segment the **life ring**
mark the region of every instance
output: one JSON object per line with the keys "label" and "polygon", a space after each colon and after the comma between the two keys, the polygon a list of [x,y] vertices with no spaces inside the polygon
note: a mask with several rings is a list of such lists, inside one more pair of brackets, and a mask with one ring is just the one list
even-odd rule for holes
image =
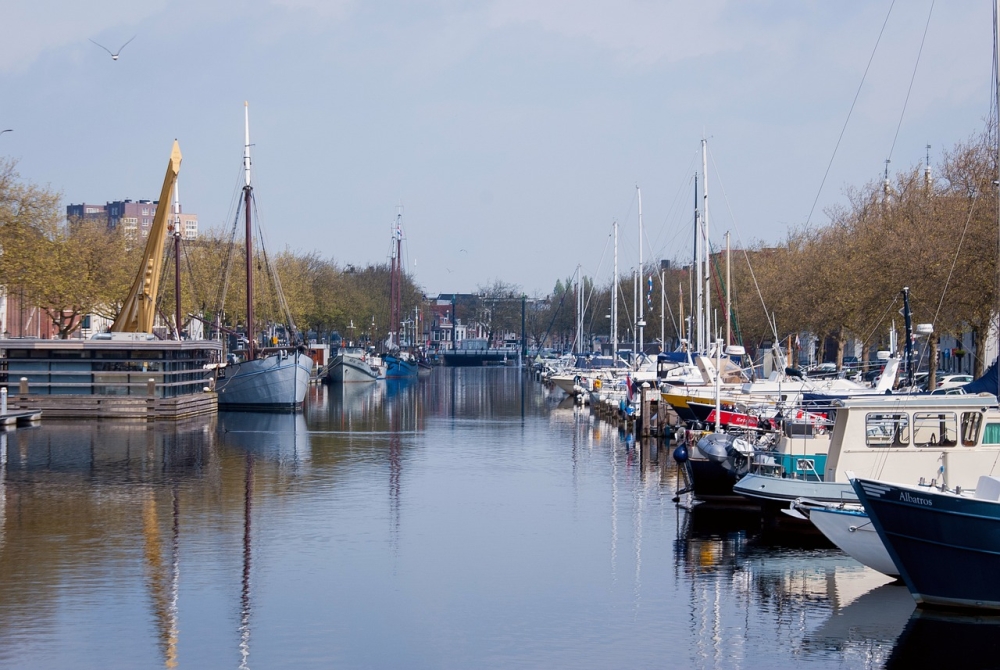
{"label": "life ring", "polygon": [[600,379],[595,379],[593,383],[593,389],[596,390],[600,390],[602,386],[602,383]]}

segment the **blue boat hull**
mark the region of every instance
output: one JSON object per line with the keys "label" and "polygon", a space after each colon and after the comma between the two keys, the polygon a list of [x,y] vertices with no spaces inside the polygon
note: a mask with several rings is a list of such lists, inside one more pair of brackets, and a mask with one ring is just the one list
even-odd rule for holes
{"label": "blue boat hull", "polygon": [[1000,503],[939,493],[932,490],[898,486],[869,480],[856,479],[854,487],[909,590],[920,605],[1000,610]]}
{"label": "blue boat hull", "polygon": [[386,374],[386,378],[409,378],[418,376],[418,366],[416,362],[402,359],[392,355],[385,355],[383,360],[387,367]]}

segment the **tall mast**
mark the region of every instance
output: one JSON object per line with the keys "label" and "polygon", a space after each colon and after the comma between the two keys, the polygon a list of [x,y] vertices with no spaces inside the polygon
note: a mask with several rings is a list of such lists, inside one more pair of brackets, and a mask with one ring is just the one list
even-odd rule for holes
{"label": "tall mast", "polygon": [[611,290],[611,334],[612,356],[613,363],[617,368],[618,329],[617,318],[617,297],[619,284],[618,265],[618,225],[616,220],[613,224],[614,250],[613,280]]}
{"label": "tall mast", "polygon": [[729,230],[726,233],[726,315],[725,319],[726,327],[726,333],[725,346],[732,344],[731,333],[731,260],[730,237]]}
{"label": "tall mast", "polygon": [[[994,4],[994,61],[993,68],[995,79],[995,91],[996,115],[994,128],[995,150],[995,169],[1000,170],[1000,72],[998,68],[1000,64],[1000,0]],[[995,188],[997,200],[998,250],[1000,250],[1000,187]],[[997,304],[1000,304],[1000,256],[998,256],[997,263]],[[1000,373],[998,373],[998,385],[997,394],[1000,398]],[[1000,341],[998,341],[998,367],[1000,367]],[[1000,324],[998,324],[998,338],[1000,338]]]}
{"label": "tall mast", "polygon": [[701,211],[697,193],[697,177],[696,179],[695,189],[696,195],[695,211],[694,252],[695,282],[694,290],[695,310],[692,315],[695,324],[694,328],[696,340],[696,351],[702,353],[706,351],[706,343],[704,329],[704,304],[703,287],[704,289],[702,258]]}
{"label": "tall mast", "polygon": [[248,341],[248,351],[247,356],[249,360],[255,359],[256,337],[254,325],[253,245],[251,215],[252,190],[250,168],[251,164],[248,110],[248,102],[245,102],[245,137],[244,160],[245,184],[243,190],[244,198],[245,220],[246,270],[246,289],[247,310],[246,334]]}
{"label": "tall mast", "polygon": [[637,325],[638,303],[638,270],[633,268],[633,323],[632,332],[633,336],[632,359],[633,364],[637,362],[638,350],[638,329]]}
{"label": "tall mast", "polygon": [[[640,281],[640,288],[644,274],[643,259],[643,233],[642,218],[641,191],[637,184],[638,214],[639,248],[638,251],[638,274]],[[644,348],[644,302],[640,297],[638,306],[637,317],[638,344],[637,356]]]}
{"label": "tall mast", "polygon": [[705,270],[703,278],[704,282],[704,302],[705,342],[706,346],[713,339],[711,319],[711,301],[710,296],[711,274],[709,239],[709,223],[708,200],[709,195],[707,167],[707,139],[702,139],[703,183],[703,205],[702,212],[703,234],[703,243]]}
{"label": "tall mast", "polygon": [[581,271],[581,266],[578,264],[576,272],[576,350],[577,353],[583,353],[583,344],[582,340],[583,334],[582,329],[583,317],[582,313],[583,299],[583,293]]}
{"label": "tall mast", "polygon": [[698,243],[700,214],[698,192],[698,172],[694,173],[694,205],[692,261],[691,270],[688,274],[689,282],[689,295],[691,302],[689,313],[690,322],[686,330],[689,350],[701,351],[700,340],[695,339],[698,335],[696,316],[700,313],[700,301],[699,294],[695,287],[700,286],[699,244]]}
{"label": "tall mast", "polygon": [[390,325],[389,329],[392,346],[401,347],[401,340],[399,330],[402,317],[401,296],[401,241],[402,237],[401,226],[401,205],[397,210],[397,215],[393,229],[393,240],[391,253],[390,284]]}
{"label": "tall mast", "polygon": [[660,343],[661,351],[666,352],[665,335],[665,307],[666,303],[665,292],[665,271],[664,262],[661,258],[660,272],[661,294],[661,303],[660,307],[661,317],[661,332]]}

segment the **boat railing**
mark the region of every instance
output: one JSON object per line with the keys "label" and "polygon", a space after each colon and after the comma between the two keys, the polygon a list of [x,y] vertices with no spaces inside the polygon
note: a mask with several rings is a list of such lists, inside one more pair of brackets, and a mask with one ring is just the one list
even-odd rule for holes
{"label": "boat railing", "polygon": [[174,397],[202,392],[206,386],[211,386],[217,371],[217,351],[199,350],[179,352],[176,358],[151,357],[145,359],[131,358],[99,358],[81,357],[84,352],[35,350],[30,357],[0,359],[0,386],[7,386],[11,393],[42,395],[98,395]]}
{"label": "boat railing", "polygon": [[44,372],[23,370],[9,372],[5,381],[12,392],[20,392],[26,388],[27,394],[44,395],[103,395],[172,397],[202,392],[206,386],[211,385],[213,375],[207,370],[182,370],[168,371],[148,369],[117,371],[53,370]]}

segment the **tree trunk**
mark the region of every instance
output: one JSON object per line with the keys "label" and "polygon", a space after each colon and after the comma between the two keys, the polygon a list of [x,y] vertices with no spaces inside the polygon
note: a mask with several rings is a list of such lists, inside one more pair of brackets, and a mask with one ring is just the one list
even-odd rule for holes
{"label": "tree trunk", "polygon": [[990,330],[988,324],[987,327],[974,329],[974,343],[976,355],[973,364],[974,368],[972,373],[974,378],[981,377],[986,367],[985,354],[987,346],[987,340]]}
{"label": "tree trunk", "polygon": [[842,327],[837,330],[837,340],[836,365],[837,370],[840,371],[843,367],[843,362],[846,340],[844,327]]}

